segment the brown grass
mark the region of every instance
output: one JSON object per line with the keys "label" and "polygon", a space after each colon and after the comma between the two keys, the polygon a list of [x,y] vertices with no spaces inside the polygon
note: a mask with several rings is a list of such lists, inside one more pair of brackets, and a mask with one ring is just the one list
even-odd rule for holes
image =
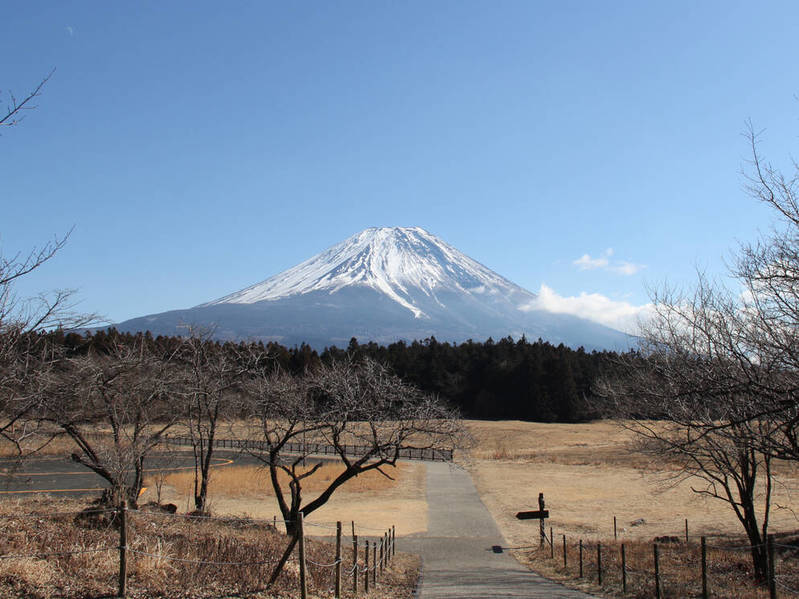
{"label": "brown grass", "polygon": [[[270,481],[268,469],[256,466],[230,466],[216,468],[212,475],[215,494],[222,494],[226,497],[260,497],[266,495],[275,495]],[[350,480],[336,492],[356,493],[381,492],[392,488],[401,480],[410,475],[413,465],[402,463],[395,468],[386,469],[392,480],[374,470],[362,474]],[[302,488],[307,493],[321,492],[345,469],[338,464],[326,463],[302,482]],[[165,483],[181,494],[193,494],[194,475],[193,471],[180,471],[165,476]],[[279,477],[280,483],[288,493],[289,475],[281,471]],[[310,463],[306,468],[300,468],[299,472],[307,472],[311,467]]]}
{"label": "brown grass", "polygon": [[[567,565],[563,564],[562,537],[556,534],[554,560],[549,545],[541,549],[515,551],[515,555],[519,561],[546,576],[587,592],[609,596],[624,596],[644,599],[655,596],[653,544],[641,541],[626,541],[625,546],[627,574],[627,595],[622,595],[621,543],[610,540],[602,541],[602,587],[598,585],[597,568],[597,542],[583,542],[583,577],[579,579],[579,547],[577,539],[567,537]],[[708,592],[716,599],[766,599],[769,595],[766,587],[754,583],[751,562],[745,549],[727,540],[709,539],[707,555],[708,573]],[[661,596],[665,599],[701,596],[701,556],[699,542],[684,543],[659,544],[659,565]],[[777,549],[776,570],[780,583],[788,588],[799,589],[799,573],[797,569],[796,557],[799,545],[792,549]],[[796,544],[796,538],[781,538],[777,543]]]}
{"label": "brown grass", "polygon": [[[381,529],[395,525],[398,536],[424,532],[427,528],[427,506],[425,494],[425,466],[419,463],[403,462],[395,468],[386,468],[386,472],[396,480],[392,481],[375,472],[366,473],[351,480],[338,489],[324,506],[307,517],[308,521],[316,524],[355,521],[357,529]],[[249,516],[264,519],[281,518],[280,512],[265,471],[253,466],[243,467],[231,465],[213,468],[209,492],[209,506],[214,515]],[[193,474],[191,470],[167,475],[170,480],[163,488],[162,501],[176,503],[182,510],[191,511],[193,504]],[[304,488],[303,498],[308,501],[324,484],[321,479]],[[148,487],[142,496],[143,501],[156,500],[156,490],[152,484],[154,480],[151,476],[147,483]],[[321,475],[328,480],[339,471],[332,465],[326,465]]]}
{"label": "brown grass", "polygon": [[[530,522],[516,520],[515,515],[519,510],[537,509],[537,494],[543,491],[551,517],[551,523],[558,531],[588,539],[601,539],[613,534],[613,516],[617,517],[619,531],[624,539],[650,539],[655,536],[683,534],[686,517],[691,535],[738,535],[742,529],[730,507],[718,500],[697,495],[690,489],[702,483],[696,479],[671,486],[664,478],[670,473],[670,466],[652,462],[630,450],[631,433],[614,422],[607,421],[585,424],[549,424],[518,422],[486,422],[470,421],[468,426],[477,443],[468,455],[456,454],[472,475],[482,499],[497,521],[507,540],[513,545],[527,545],[535,533]],[[799,521],[792,510],[799,492],[799,475],[795,468],[782,467],[775,493],[775,503],[780,506],[772,511],[772,526],[775,531],[790,532],[799,527]],[[641,519],[646,522],[635,527],[630,524]]]}
{"label": "brown grass", "polygon": [[[721,501],[703,497],[690,490],[701,481],[686,481],[676,485],[665,483],[674,466],[652,462],[631,450],[632,434],[617,423],[606,421],[584,424],[549,424],[518,422],[471,422],[467,425],[476,442],[472,450],[456,458],[469,469],[483,501],[496,520],[510,547],[538,545],[538,521],[521,521],[514,518],[517,511],[537,509],[537,494],[543,491],[551,517],[547,522],[547,534],[551,525],[555,534],[555,560],[549,560],[550,549],[515,551],[517,558],[542,574],[598,594],[616,596],[620,589],[619,547],[613,542],[613,517],[617,516],[619,541],[626,544],[631,568],[646,573],[628,576],[630,597],[654,597],[652,582],[652,541],[655,536],[684,536],[684,521],[688,518],[690,543],[664,546],[661,551],[661,569],[664,574],[664,597],[696,596],[698,589],[698,540],[701,535],[716,535],[715,545],[741,544],[742,529],[730,507]],[[752,585],[750,559],[746,551],[709,551],[711,596],[733,598],[768,596]],[[799,523],[793,511],[799,486],[799,474],[793,465],[780,466],[771,519],[771,529],[791,538]],[[784,550],[779,563],[782,583],[799,590],[795,549]],[[596,542],[608,548],[602,553],[606,574],[602,590],[590,582],[589,572],[595,572]],[[577,580],[577,542],[581,537],[586,545],[585,579]],[[568,535],[568,569],[562,566],[562,534]]]}
{"label": "brown grass", "polygon": [[[182,518],[146,512],[130,512],[128,545],[134,553],[129,557],[129,597],[215,597],[244,594],[250,597],[297,597],[298,567],[295,553],[273,589],[263,590],[264,583],[287,543],[287,538],[267,524],[243,519],[211,520]],[[118,570],[118,530],[111,524],[88,526],[76,524],[73,515],[60,515],[56,512],[78,510],[82,505],[75,500],[40,498],[0,503],[4,534],[0,538],[0,555],[32,554],[105,548],[110,551],[59,556],[0,559],[0,596],[41,598],[106,596],[114,592]],[[410,597],[418,575],[419,563],[415,556],[399,556],[370,597]],[[333,584],[333,569],[309,563],[328,564],[334,562],[334,547],[329,543],[308,539],[307,546],[310,597],[327,597]],[[268,562],[263,565],[238,566],[183,563],[141,553],[211,562]],[[344,570],[352,568],[351,554],[344,553]],[[36,518],[19,516],[31,512],[40,513]]]}

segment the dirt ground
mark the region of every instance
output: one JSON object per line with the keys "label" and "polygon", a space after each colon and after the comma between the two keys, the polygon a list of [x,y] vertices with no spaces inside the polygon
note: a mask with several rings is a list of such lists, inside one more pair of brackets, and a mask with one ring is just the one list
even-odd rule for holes
{"label": "dirt ground", "polygon": [[[519,510],[537,510],[538,493],[543,492],[551,516],[547,523],[559,534],[578,535],[585,539],[612,538],[615,515],[620,538],[642,539],[665,535],[684,536],[684,519],[688,519],[689,535],[740,535],[741,528],[730,506],[717,499],[707,498],[693,492],[690,486],[699,487],[703,481],[693,480],[670,487],[657,472],[660,467],[628,451],[631,433],[615,422],[607,421],[584,424],[545,424],[514,421],[492,422],[469,421],[468,426],[475,440],[475,448],[459,455],[458,461],[470,471],[483,501],[496,520],[508,542],[515,546],[537,543],[538,520],[519,521],[514,516]],[[775,493],[775,505],[772,511],[772,531],[791,531],[799,529],[799,520],[793,511],[799,492],[799,471],[783,468]]]}

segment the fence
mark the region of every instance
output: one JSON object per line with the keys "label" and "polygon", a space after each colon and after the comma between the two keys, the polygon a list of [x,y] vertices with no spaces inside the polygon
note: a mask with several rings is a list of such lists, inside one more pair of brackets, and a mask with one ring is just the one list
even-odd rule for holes
{"label": "fence", "polygon": [[[343,444],[338,448],[329,444],[315,443],[294,443],[290,442],[283,446],[282,451],[303,455],[339,455],[339,449],[347,456],[359,457],[372,450],[373,446],[350,444]],[[399,449],[399,458],[417,460],[440,461],[453,461],[453,451],[427,448],[408,448]],[[215,439],[213,443],[215,448],[246,449],[260,451],[267,451],[271,448],[266,441],[240,439]],[[180,446],[193,446],[196,441],[185,437],[164,437],[164,443]]]}
{"label": "fence", "polygon": [[[687,519],[685,523],[685,535],[656,537],[652,542],[618,539],[617,523],[614,516],[614,539],[605,541],[587,541],[581,538],[570,538],[564,533],[557,534],[553,527],[544,532],[543,543],[531,557],[546,556],[560,574],[568,578],[588,579],[604,590],[665,599],[673,597],[701,597],[740,596],[741,589],[748,587],[755,593],[760,592],[772,599],[781,596],[799,596],[799,574],[795,561],[799,553],[799,540],[785,536],[787,542],[782,542],[773,534],[769,534],[765,542],[754,546],[727,538],[704,536],[689,537]],[[766,580],[754,581],[751,556],[754,550],[764,551],[768,558]],[[756,591],[759,582],[761,591]]]}
{"label": "fence", "polygon": [[[105,553],[109,559],[93,558],[106,564],[110,558],[117,566],[116,589],[118,598],[127,596],[130,566],[149,564],[151,570],[168,568],[169,578],[178,579],[182,569],[185,579],[200,584],[207,581],[224,593],[242,591],[240,582],[245,578],[252,582],[250,592],[269,587],[277,578],[278,572],[293,554],[297,563],[291,570],[298,572],[296,595],[306,599],[310,580],[315,578],[317,588],[333,588],[335,598],[341,597],[344,585],[353,587],[348,596],[358,596],[359,586],[366,592],[380,584],[396,553],[394,526],[362,540],[363,553],[352,521],[352,559],[345,558],[341,522],[333,524],[306,522],[301,513],[296,525],[296,533],[282,552],[263,554],[263,546],[242,544],[238,538],[219,538],[219,530],[207,530],[205,536],[196,533],[196,525],[251,527],[250,533],[258,534],[279,524],[280,520],[231,519],[153,511],[130,510],[124,507],[119,508],[58,512],[2,515],[4,535],[0,539],[0,563],[19,560],[29,569],[32,560],[46,560],[62,572],[71,565],[78,576],[89,577],[90,563],[78,560]],[[90,528],[73,531],[69,546],[54,549],[52,536],[44,523],[53,522],[54,529],[63,530],[64,519],[84,519]],[[21,526],[14,526],[14,521],[32,521],[34,537],[49,537],[48,551],[36,551],[36,543],[28,539],[22,544]],[[335,530],[335,544],[315,543],[312,551],[305,545],[308,528]],[[163,533],[171,524],[179,526],[185,523],[191,528],[182,544],[173,532]],[[220,580],[234,588],[219,588]],[[146,577],[139,568],[138,578]],[[345,570],[345,561],[351,565]]]}

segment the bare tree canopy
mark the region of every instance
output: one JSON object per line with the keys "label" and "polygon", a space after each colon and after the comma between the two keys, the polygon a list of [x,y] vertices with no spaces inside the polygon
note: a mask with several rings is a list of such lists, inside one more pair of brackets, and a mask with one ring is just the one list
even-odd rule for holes
{"label": "bare tree canopy", "polygon": [[214,442],[221,426],[232,417],[238,405],[243,381],[250,375],[257,363],[267,359],[265,353],[254,352],[251,346],[237,346],[231,343],[221,344],[212,339],[212,332],[190,328],[190,334],[183,342],[175,355],[181,375],[181,423],[185,428],[191,441],[195,467],[194,488],[195,510],[203,513],[207,508],[207,499],[211,473],[211,466],[215,448]]}
{"label": "bare tree canopy", "polygon": [[598,392],[612,400],[617,414],[624,417],[641,442],[639,448],[679,466],[674,478],[705,481],[693,488],[696,492],[724,501],[733,509],[749,538],[756,578],[765,579],[767,563],[764,541],[768,530],[774,459],[799,459],[799,216],[796,188],[799,180],[799,164],[788,177],[764,161],[758,151],[758,136],[750,125],[746,134],[752,155],[747,189],[752,196],[772,209],[778,222],[772,231],[754,243],[741,245],[731,270],[738,287],[731,289],[699,273],[697,285],[687,293],[667,288],[653,292],[654,315],[643,326],[639,353],[622,356],[621,375],[597,383]]}
{"label": "bare tree canopy", "polygon": [[125,500],[135,508],[143,481],[145,460],[169,429],[177,422],[180,413],[174,409],[175,394],[178,390],[178,378],[173,359],[152,353],[145,337],[140,337],[136,343],[126,345],[114,340],[106,353],[90,351],[85,355],[64,358],[54,363],[50,369],[40,374],[41,390],[38,418],[56,426],[75,443],[76,451],[71,455],[72,460],[90,469],[109,483],[117,502]]}
{"label": "bare tree canopy", "polygon": [[[308,515],[326,503],[335,491],[353,477],[373,469],[391,477],[386,468],[395,466],[403,448],[421,448],[450,450],[462,444],[463,433],[458,415],[438,400],[411,387],[372,359],[348,360],[322,365],[300,377],[293,377],[281,372],[265,373],[251,382],[248,391],[250,420],[268,446],[265,452],[253,452],[269,469],[270,479],[289,532],[293,532],[298,512]],[[312,457],[316,443],[333,447],[340,472],[318,495],[307,499],[303,496],[303,481],[315,474],[323,462]],[[300,452],[288,453],[288,443],[300,444]],[[280,472],[288,478],[288,490],[281,483]]]}

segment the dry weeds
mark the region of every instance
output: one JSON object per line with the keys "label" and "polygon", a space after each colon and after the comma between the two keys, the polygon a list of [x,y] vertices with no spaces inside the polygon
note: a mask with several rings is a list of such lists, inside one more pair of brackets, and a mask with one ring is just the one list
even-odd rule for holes
{"label": "dry weeds", "polygon": [[[131,549],[128,586],[130,597],[216,597],[245,594],[250,597],[297,597],[299,566],[294,556],[273,588],[266,592],[263,585],[287,543],[287,538],[268,524],[244,519],[213,520],[184,518],[142,511],[130,512],[128,544]],[[0,559],[0,597],[106,597],[115,591],[118,572],[118,531],[112,524],[78,525],[72,515],[58,513],[78,510],[82,505],[75,500],[39,498],[0,503],[0,512],[4,533],[0,539],[0,555],[30,555],[57,552],[93,551],[76,554]],[[369,598],[410,597],[418,575],[419,562],[415,556],[399,555]],[[328,597],[334,581],[334,568],[313,565],[333,563],[334,545],[308,538],[307,546],[310,597]],[[227,565],[173,561],[165,557],[210,562],[244,562],[252,565]],[[344,552],[344,571],[352,567],[351,553]],[[35,517],[20,517],[31,512],[39,514]]]}
{"label": "dry weeds", "polygon": [[[653,547],[652,542],[632,541],[625,542],[627,593],[622,594],[621,542],[602,541],[602,585],[598,585],[597,558],[597,542],[583,542],[583,577],[579,578],[579,547],[577,539],[567,537],[567,564],[563,563],[562,537],[556,534],[554,559],[548,544],[542,549],[515,551],[515,555],[519,561],[546,576],[587,592],[609,596],[623,596],[643,599],[656,596],[655,587]],[[769,595],[766,586],[754,584],[751,563],[745,545],[732,543],[728,540],[709,539],[707,555],[707,581],[709,594],[716,599],[766,599]],[[699,542],[659,544],[660,591],[662,599],[676,599],[701,596],[701,553]],[[781,537],[776,543],[795,546],[791,548],[778,548],[776,555],[777,579],[782,586],[779,596],[785,588],[799,589],[796,559],[799,548],[794,537]]]}

